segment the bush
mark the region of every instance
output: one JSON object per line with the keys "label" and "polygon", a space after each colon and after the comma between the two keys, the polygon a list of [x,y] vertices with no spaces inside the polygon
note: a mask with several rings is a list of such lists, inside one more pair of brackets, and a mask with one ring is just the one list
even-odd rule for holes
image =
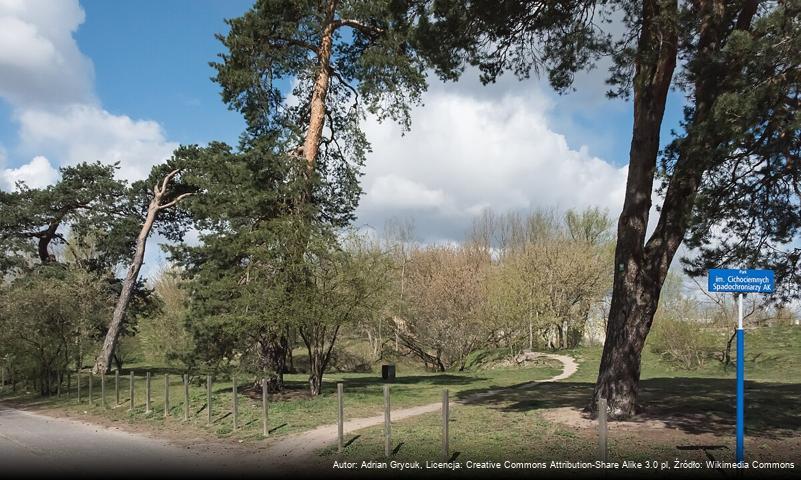
{"label": "bush", "polygon": [[709,332],[701,325],[695,322],[670,318],[657,318],[654,323],[649,340],[649,344],[652,352],[660,356],[664,362],[686,370],[694,370],[703,366],[707,360],[714,358],[715,351],[714,340]]}
{"label": "bush", "polygon": [[340,347],[334,347],[331,353],[331,357],[329,363],[328,370],[334,372],[363,373],[368,373],[372,371],[372,366],[369,360],[360,355],[348,351]]}

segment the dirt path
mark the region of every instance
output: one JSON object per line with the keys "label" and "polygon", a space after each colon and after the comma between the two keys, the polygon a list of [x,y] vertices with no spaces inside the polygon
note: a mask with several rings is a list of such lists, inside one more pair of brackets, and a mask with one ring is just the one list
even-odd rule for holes
{"label": "dirt path", "polygon": [[[268,448],[267,453],[276,462],[280,464],[298,464],[298,460],[310,457],[316,451],[336,441],[338,432],[336,423],[318,427],[309,431],[287,437],[278,441]],[[554,354],[531,352],[524,354],[525,360],[529,361],[541,358],[553,359],[563,364],[563,372],[548,379],[533,381],[508,388],[521,389],[528,388],[540,383],[555,382],[565,379],[576,373],[578,365],[572,357]],[[390,411],[392,420],[396,421],[428,413],[440,411],[441,402]],[[348,434],[354,431],[382,424],[384,420],[383,414],[375,416],[349,420],[344,423],[344,433]],[[495,389],[469,396],[462,400],[450,403],[455,404],[470,402],[493,395],[505,389]]]}

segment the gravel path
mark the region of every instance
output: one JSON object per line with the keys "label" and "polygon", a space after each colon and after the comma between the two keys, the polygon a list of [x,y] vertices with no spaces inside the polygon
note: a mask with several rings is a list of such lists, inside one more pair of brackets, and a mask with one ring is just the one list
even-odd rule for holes
{"label": "gravel path", "polygon": [[[309,431],[289,436],[273,444],[266,452],[280,464],[298,464],[299,460],[310,457],[314,452],[337,441],[337,424],[331,424],[318,427]],[[521,389],[528,388],[540,383],[556,382],[567,378],[576,373],[578,365],[572,357],[554,354],[533,352],[524,353],[526,361],[542,358],[553,359],[563,364],[563,372],[548,379],[534,381],[518,385],[510,388]],[[390,411],[392,422],[428,413],[440,411],[441,407],[441,402]],[[385,417],[381,414],[376,416],[347,420],[344,424],[344,434],[365,428],[383,424]],[[506,389],[496,389],[469,396],[462,400],[451,402],[453,404],[472,402],[495,394]]]}

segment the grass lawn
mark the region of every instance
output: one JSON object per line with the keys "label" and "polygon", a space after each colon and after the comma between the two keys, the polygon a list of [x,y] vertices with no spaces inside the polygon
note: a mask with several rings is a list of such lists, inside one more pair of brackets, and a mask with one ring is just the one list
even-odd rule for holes
{"label": "grass lawn", "polygon": [[[129,411],[129,378],[127,369],[119,376],[120,405],[115,405],[114,374],[106,376],[106,409],[100,405],[100,377],[93,378],[93,404],[88,403],[88,375],[82,375],[81,402],[77,401],[76,377],[72,375],[72,388],[68,399],[65,387],[60,398],[53,396],[44,398],[32,393],[24,393],[19,385],[16,395],[6,388],[0,398],[40,408],[61,410],[72,416],[131,424],[156,431],[170,430],[174,431],[191,430],[196,434],[208,434],[245,441],[262,440],[261,397],[252,392],[250,380],[239,380],[237,430],[233,432],[232,401],[232,382],[215,381],[212,390],[212,424],[208,426],[207,399],[205,376],[191,379],[189,393],[189,422],[184,422],[184,392],[180,374],[172,373],[169,377],[170,418],[164,418],[164,369],[154,369],[151,378],[151,413],[145,413],[145,368],[136,368],[135,373],[135,410]],[[284,394],[269,396],[269,423],[272,436],[281,436],[336,422],[336,382],[343,382],[345,390],[345,414],[348,419],[380,414],[383,408],[383,383],[378,373],[332,373],[325,376],[322,395],[311,399],[307,393],[307,375],[285,375],[288,388]],[[509,386],[549,377],[562,372],[559,363],[546,361],[540,364],[522,368],[511,368],[436,374],[418,371],[406,374],[401,370],[391,388],[392,408],[410,407],[438,401],[444,388],[456,395]]]}
{"label": "grass lawn", "polygon": [[[528,389],[508,390],[466,405],[455,405],[451,410],[449,459],[457,461],[547,461],[554,460],[593,461],[598,459],[596,427],[554,420],[544,412],[565,407],[581,409],[590,398],[600,359],[601,347],[577,349],[569,353],[580,361],[579,372],[569,379]],[[734,454],[734,368],[725,370],[715,360],[695,371],[677,370],[665,364],[646,347],[643,360],[640,401],[646,408],[636,421],[610,429],[609,459],[613,461],[644,461],[658,459],[696,460],[703,463],[710,459],[732,461]],[[801,452],[801,368],[801,328],[787,327],[747,332],[746,379],[746,450],[748,460],[772,461],[795,460],[798,469]],[[392,423],[393,460],[404,461],[442,460],[441,443],[441,418],[439,414],[427,415]],[[361,430],[350,437],[350,443],[341,455],[332,446],[320,452],[324,459],[355,461],[369,460],[384,461],[383,426]]]}

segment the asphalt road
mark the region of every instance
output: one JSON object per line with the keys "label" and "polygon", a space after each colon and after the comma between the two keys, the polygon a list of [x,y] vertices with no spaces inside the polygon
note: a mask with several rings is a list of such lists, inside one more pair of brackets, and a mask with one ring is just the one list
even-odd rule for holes
{"label": "asphalt road", "polygon": [[0,404],[0,477],[7,473],[24,474],[79,474],[95,473],[113,476],[127,476],[150,472],[209,473],[209,460],[202,452],[176,446],[162,440],[67,419],[54,418],[16,409]]}

